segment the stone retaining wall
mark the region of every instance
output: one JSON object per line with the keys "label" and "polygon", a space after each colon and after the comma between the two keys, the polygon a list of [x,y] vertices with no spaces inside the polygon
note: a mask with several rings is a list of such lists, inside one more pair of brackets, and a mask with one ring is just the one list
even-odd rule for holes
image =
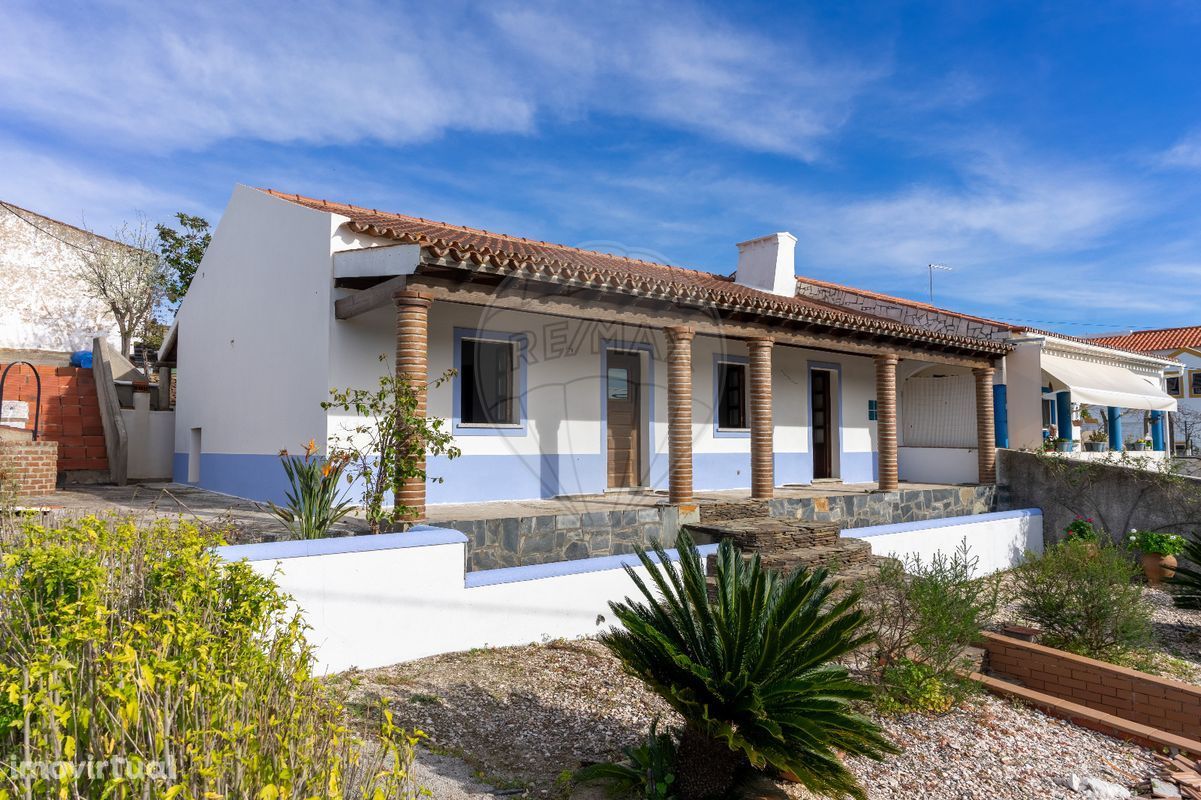
{"label": "stone retaining wall", "polygon": [[467,570],[472,571],[530,565],[633,553],[639,548],[648,548],[657,541],[667,548],[674,546],[678,530],[678,510],[673,506],[663,505],[629,510],[439,522],[439,527],[458,530],[467,536]]}
{"label": "stone retaining wall", "polygon": [[770,501],[771,516],[797,519],[808,522],[825,522],[834,523],[845,529],[911,522],[988,513],[996,510],[995,487],[990,485],[909,489],[904,487],[894,492],[882,492],[812,498],[781,498]]}
{"label": "stone retaining wall", "polygon": [[989,673],[1013,680],[1030,689],[1074,702],[1096,710],[1193,740],[1201,740],[1201,687],[1159,677],[990,632],[983,633]]}
{"label": "stone retaining wall", "polygon": [[56,490],[58,454],[58,443],[54,441],[40,440],[35,442],[29,441],[0,441],[0,481],[6,485],[0,485],[0,498],[14,486],[17,498],[50,494]]}

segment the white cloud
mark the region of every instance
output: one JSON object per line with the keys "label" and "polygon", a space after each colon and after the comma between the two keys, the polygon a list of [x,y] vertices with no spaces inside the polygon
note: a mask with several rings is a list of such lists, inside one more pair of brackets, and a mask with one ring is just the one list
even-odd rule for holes
{"label": "white cloud", "polygon": [[1161,166],[1192,169],[1201,169],[1201,130],[1185,136],[1175,143],[1172,147],[1160,154],[1157,160]]}
{"label": "white cloud", "polygon": [[282,143],[350,143],[373,139],[390,144],[429,140],[449,131],[531,133],[543,118],[598,113],[645,118],[752,148],[814,158],[821,140],[845,120],[856,96],[879,70],[820,59],[796,41],[787,47],[683,6],[604,5],[587,10],[568,5],[497,4],[481,10],[456,4],[407,5],[348,0],[288,5],[225,2],[174,4],[111,3],[94,12],[63,13],[43,4],[13,5],[0,29],[0,110],[70,134],[158,148],[201,148],[221,140],[243,138]]}

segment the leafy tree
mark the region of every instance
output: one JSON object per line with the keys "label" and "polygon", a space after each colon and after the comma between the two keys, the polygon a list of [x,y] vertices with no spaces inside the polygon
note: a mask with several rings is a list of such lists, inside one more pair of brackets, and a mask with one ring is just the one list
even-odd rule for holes
{"label": "leafy tree", "polygon": [[93,248],[85,252],[75,270],[75,275],[92,295],[106,304],[113,316],[120,334],[122,355],[129,355],[132,338],[143,331],[163,297],[166,287],[166,278],[163,265],[154,249],[155,242],[144,217],[133,224],[125,223],[118,227],[112,239],[96,238]]}
{"label": "leafy tree", "polygon": [[827,580],[827,570],[798,570],[785,577],[761,566],[758,554],[746,561],[729,540],[721,543],[716,560],[715,599],[711,599],[700,554],[688,533],[681,533],[677,543],[681,559],[677,571],[662,548],[656,546],[657,562],[640,550],[639,557],[654,589],[633,570],[626,568],[645,600],[609,604],[621,625],[601,634],[601,641],[620,659],[627,670],[644,681],[685,719],[678,750],[677,786],[681,800],[698,800],[725,795],[743,767],[791,773],[810,790],[821,795],[867,797],[838,753],[879,758],[896,750],[873,722],[852,709],[853,701],[870,699],[873,689],[852,679],[846,668],[832,662],[870,642],[856,591],[832,600],[837,584]]}
{"label": "leafy tree", "polygon": [[[384,523],[396,524],[410,518],[413,510],[400,502],[400,490],[408,479],[428,480],[424,466],[426,457],[442,455],[452,458],[460,456],[460,450],[453,445],[453,436],[445,428],[445,420],[418,413],[419,394],[416,387],[405,377],[389,373],[382,375],[375,390],[357,389],[331,390],[331,400],[322,403],[322,409],[338,411],[353,415],[354,420],[342,432],[331,437],[330,458],[345,460],[348,483],[362,482],[365,515],[374,534],[380,532]],[[425,388],[440,386],[453,376],[454,370],[449,370]],[[385,509],[385,503],[390,493],[395,500],[391,509]],[[382,354],[379,358],[383,363],[388,358]]]}
{"label": "leafy tree", "polygon": [[174,303],[182,299],[186,293],[211,240],[210,225],[204,218],[180,212],[174,214],[180,225],[179,230],[164,224],[155,225],[158,236],[158,248],[167,271],[166,293],[169,300]]}

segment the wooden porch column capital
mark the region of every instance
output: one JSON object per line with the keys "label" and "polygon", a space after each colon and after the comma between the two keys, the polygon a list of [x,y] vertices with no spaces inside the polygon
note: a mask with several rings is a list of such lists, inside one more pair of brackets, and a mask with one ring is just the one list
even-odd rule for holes
{"label": "wooden porch column capital", "polygon": [[[392,294],[396,309],[395,332],[396,340],[395,363],[395,374],[408,380],[415,391],[417,400],[416,415],[425,416],[427,409],[428,359],[428,313],[432,300],[431,296],[412,290],[401,290]],[[426,507],[426,488],[424,478],[409,478],[401,488],[398,497],[399,502],[410,508],[409,519],[419,521],[425,519]],[[423,455],[420,466],[424,469],[425,460]],[[405,450],[402,442],[401,451]]]}
{"label": "wooden porch column capital", "polygon": [[878,486],[881,491],[896,491],[899,485],[896,389],[896,372],[899,359],[896,354],[882,354],[875,356],[876,376],[878,470]]}
{"label": "wooden porch column capital", "polygon": [[996,480],[996,447],[994,399],[993,387],[995,368],[991,367],[973,368],[976,391],[976,411],[978,450],[978,483],[983,484],[994,484]]}
{"label": "wooden porch column capital", "polygon": [[402,289],[392,293],[392,298],[396,306],[413,306],[429,308],[432,303],[432,296],[417,290],[407,289]]}
{"label": "wooden porch column capital", "polygon": [[759,337],[747,340],[749,356],[749,398],[751,437],[752,499],[771,499],[774,494],[774,441],[772,375],[772,348],[775,341],[769,337]]}

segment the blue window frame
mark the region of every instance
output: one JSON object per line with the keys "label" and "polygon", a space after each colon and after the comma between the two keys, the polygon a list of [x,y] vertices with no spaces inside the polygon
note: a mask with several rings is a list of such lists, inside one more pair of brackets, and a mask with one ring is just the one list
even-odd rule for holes
{"label": "blue window frame", "polygon": [[456,373],[453,383],[453,431],[455,435],[525,435],[527,423],[526,380],[528,356],[528,340],[526,334],[454,328],[454,365]]}

